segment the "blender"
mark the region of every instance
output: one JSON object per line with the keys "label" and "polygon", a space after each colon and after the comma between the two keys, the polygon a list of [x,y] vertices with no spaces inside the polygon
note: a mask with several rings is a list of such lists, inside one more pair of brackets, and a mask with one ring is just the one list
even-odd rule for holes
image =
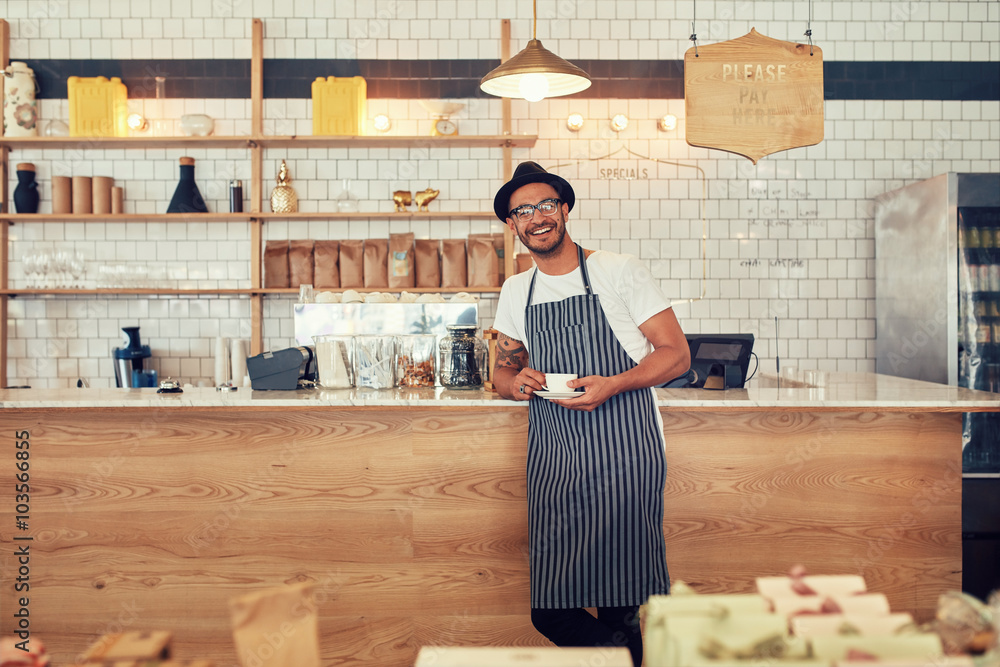
{"label": "blender", "polygon": [[155,370],[149,369],[144,369],[144,360],[152,356],[149,345],[142,345],[140,340],[139,327],[123,327],[124,336],[123,341],[124,347],[113,348],[112,355],[114,363],[116,386],[122,388],[147,387],[157,387],[157,375]]}

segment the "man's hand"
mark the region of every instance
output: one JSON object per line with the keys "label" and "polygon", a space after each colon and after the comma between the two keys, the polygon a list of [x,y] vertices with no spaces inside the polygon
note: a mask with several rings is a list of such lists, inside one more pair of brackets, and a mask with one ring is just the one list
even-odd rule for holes
{"label": "man's hand", "polygon": [[612,378],[596,375],[592,375],[567,382],[567,386],[574,389],[581,387],[585,390],[572,398],[555,400],[554,402],[569,409],[591,412],[619,392],[616,381]]}

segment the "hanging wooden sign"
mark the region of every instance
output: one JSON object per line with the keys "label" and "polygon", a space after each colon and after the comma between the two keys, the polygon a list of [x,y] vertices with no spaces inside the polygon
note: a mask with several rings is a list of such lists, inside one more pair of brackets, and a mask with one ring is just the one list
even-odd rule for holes
{"label": "hanging wooden sign", "polygon": [[787,149],[818,144],[823,138],[823,70],[822,51],[817,47],[772,39],[753,30],[739,39],[699,47],[688,49],[685,55],[686,140],[689,145],[723,150],[747,157],[755,164],[761,157]]}

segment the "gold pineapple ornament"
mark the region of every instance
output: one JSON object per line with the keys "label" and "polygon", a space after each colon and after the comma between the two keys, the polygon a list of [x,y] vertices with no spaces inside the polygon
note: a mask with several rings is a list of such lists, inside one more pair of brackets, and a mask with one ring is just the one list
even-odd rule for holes
{"label": "gold pineapple ornament", "polygon": [[277,180],[278,185],[271,191],[270,202],[272,211],[278,213],[292,213],[297,212],[297,195],[295,191],[289,184],[291,180],[287,166],[284,160],[282,160],[278,171]]}

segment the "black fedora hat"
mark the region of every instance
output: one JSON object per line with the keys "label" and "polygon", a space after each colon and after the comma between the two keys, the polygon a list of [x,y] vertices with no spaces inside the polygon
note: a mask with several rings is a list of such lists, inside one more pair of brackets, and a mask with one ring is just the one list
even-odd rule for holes
{"label": "black fedora hat", "polygon": [[519,164],[510,180],[499,189],[495,196],[494,203],[494,212],[501,221],[506,221],[509,213],[509,200],[513,192],[525,185],[533,183],[547,183],[555,189],[559,198],[568,205],[568,209],[572,211],[575,201],[575,193],[569,182],[557,175],[545,171],[541,166],[534,162],[529,161]]}

